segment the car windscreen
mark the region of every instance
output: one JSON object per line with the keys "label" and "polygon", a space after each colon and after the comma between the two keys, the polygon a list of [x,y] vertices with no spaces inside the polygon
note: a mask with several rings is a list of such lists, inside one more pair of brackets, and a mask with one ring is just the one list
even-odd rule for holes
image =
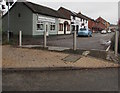
{"label": "car windscreen", "polygon": [[85,29],[80,29],[80,31],[88,31]]}

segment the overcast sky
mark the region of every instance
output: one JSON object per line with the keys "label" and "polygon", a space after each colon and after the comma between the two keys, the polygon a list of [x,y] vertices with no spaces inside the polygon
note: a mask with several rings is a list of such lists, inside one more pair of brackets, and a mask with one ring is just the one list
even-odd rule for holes
{"label": "overcast sky", "polygon": [[102,0],[100,1],[98,0],[98,2],[96,2],[93,0],[90,2],[84,1],[84,2],[79,0],[79,1],[72,0],[68,1],[67,0],[65,1],[60,0],[56,2],[52,2],[48,1],[50,2],[45,2],[38,0],[29,0],[27,1],[32,1],[32,2],[40,4],[45,6],[50,7],[56,10],[60,7],[61,7],[61,6],[73,11],[78,12],[80,12],[88,16],[89,17],[94,18],[92,19],[96,19],[100,16],[107,20],[108,21],[112,24],[116,24],[118,19],[118,1],[116,0],[113,2],[114,1],[109,1],[109,2],[105,0],[103,2]]}
{"label": "overcast sky", "polygon": [[[108,21],[112,24],[116,24],[118,19],[118,0],[83,0],[85,1],[81,0],[26,0],[29,1],[42,5],[52,8],[56,10],[60,8],[58,7],[62,7],[61,6],[66,8],[72,11],[74,11],[78,13],[79,12],[83,13],[85,15],[94,19],[96,19],[100,16],[104,18],[104,19]],[[15,1],[17,0],[13,0]]]}

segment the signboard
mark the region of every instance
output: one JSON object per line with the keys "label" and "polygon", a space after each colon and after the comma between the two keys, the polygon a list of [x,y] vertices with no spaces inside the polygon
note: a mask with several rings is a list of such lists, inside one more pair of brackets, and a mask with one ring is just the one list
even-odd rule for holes
{"label": "signboard", "polygon": [[53,18],[46,17],[40,16],[38,14],[38,21],[46,22],[50,22],[55,23],[55,19]]}

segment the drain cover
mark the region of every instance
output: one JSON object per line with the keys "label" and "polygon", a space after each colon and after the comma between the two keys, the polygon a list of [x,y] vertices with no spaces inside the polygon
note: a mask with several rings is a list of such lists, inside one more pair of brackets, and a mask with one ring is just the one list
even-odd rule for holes
{"label": "drain cover", "polygon": [[75,62],[81,58],[81,56],[79,55],[68,55],[68,56],[61,60],[68,62]]}

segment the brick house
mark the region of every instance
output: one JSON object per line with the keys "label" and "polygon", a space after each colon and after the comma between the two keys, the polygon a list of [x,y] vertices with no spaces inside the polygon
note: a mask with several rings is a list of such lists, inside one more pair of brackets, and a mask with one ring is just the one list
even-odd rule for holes
{"label": "brick house", "polygon": [[105,20],[101,17],[97,18],[96,20],[89,18],[88,19],[88,28],[92,30],[93,32],[97,32],[101,31],[105,29],[107,30],[109,28],[110,24],[110,23]]}
{"label": "brick house", "polygon": [[[110,24],[110,23],[106,21],[106,20],[101,17],[100,17],[95,20],[100,23],[99,24],[99,25],[104,28],[107,29],[109,28]],[[103,25],[104,25],[104,26],[103,27]]]}

